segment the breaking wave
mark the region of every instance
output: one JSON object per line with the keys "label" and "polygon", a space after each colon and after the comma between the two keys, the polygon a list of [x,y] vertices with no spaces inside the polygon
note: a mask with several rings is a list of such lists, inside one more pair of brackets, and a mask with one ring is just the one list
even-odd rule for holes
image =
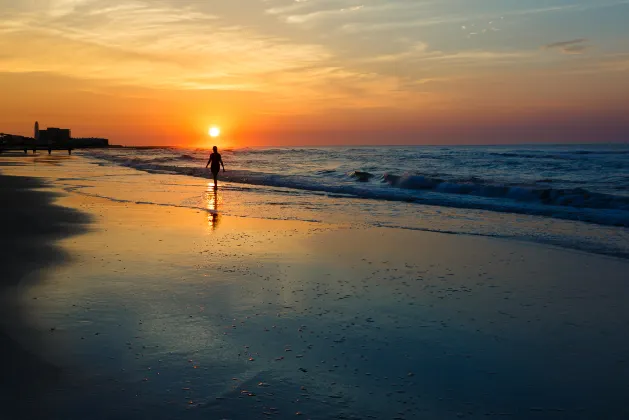
{"label": "breaking wave", "polygon": [[[584,221],[604,225],[629,227],[629,196],[595,192],[582,188],[556,188],[552,178],[539,179],[528,184],[513,184],[494,182],[474,175],[459,179],[408,173],[401,175],[386,173],[379,176],[364,170],[341,172],[331,169],[324,169],[308,173],[260,172],[244,170],[229,170],[221,175],[221,179],[229,182],[276,187],[323,193],[333,196],[409,202],[421,204],[461,208],[482,209],[504,212],[540,215],[563,219]],[[202,166],[192,162],[185,166],[185,161],[199,161],[205,159],[186,154],[142,159],[104,153],[95,153],[90,156],[148,172],[176,174],[206,178],[211,176]],[[298,152],[305,153],[306,149]]]}
{"label": "breaking wave", "polygon": [[[596,209],[608,209],[629,211],[629,197],[591,192],[582,188],[564,189],[542,188],[531,186],[491,184],[483,182],[477,178],[473,180],[460,182],[429,178],[418,175],[410,175],[398,176],[385,174],[382,180],[396,187],[417,190],[432,190],[440,193],[469,195],[492,198],[505,198],[517,201],[536,202],[546,205]],[[552,180],[545,179],[537,182],[551,184]]]}

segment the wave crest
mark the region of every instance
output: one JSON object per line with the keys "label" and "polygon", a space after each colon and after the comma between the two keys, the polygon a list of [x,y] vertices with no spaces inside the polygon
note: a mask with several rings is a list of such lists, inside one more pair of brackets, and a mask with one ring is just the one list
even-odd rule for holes
{"label": "wave crest", "polygon": [[[385,173],[379,178],[370,172],[356,170],[346,174],[345,181],[334,175],[335,170],[322,170],[316,176],[261,172],[233,169],[220,176],[228,182],[286,188],[338,196],[409,202],[449,207],[482,209],[506,212],[541,215],[573,220],[581,220],[606,225],[612,225],[629,227],[629,196],[593,192],[582,188],[552,188],[552,179],[542,179],[529,185],[501,184],[473,176],[462,179],[446,179],[424,174],[409,173],[400,175]],[[151,172],[167,173],[209,178],[211,174],[202,166],[178,166],[176,160],[199,160],[190,155],[186,158],[158,157],[151,159],[131,158],[93,152],[91,156],[121,165]],[[370,182],[377,178],[381,182]],[[356,181],[350,183],[348,179]]]}

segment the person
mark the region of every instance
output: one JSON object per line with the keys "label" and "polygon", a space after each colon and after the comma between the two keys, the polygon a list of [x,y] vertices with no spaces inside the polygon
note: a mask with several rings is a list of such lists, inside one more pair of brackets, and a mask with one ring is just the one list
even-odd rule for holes
{"label": "person", "polygon": [[224,165],[221,156],[218,152],[216,146],[213,146],[213,152],[210,156],[206,168],[209,166],[213,175],[215,189],[217,186],[217,178],[221,165],[223,168],[223,173],[225,171]]}

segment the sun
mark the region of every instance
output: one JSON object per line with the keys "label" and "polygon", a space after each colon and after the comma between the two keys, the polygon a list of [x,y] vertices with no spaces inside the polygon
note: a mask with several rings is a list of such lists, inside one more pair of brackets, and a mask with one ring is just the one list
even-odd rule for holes
{"label": "sun", "polygon": [[214,138],[219,137],[221,132],[220,128],[215,126],[214,126],[209,129],[209,135]]}

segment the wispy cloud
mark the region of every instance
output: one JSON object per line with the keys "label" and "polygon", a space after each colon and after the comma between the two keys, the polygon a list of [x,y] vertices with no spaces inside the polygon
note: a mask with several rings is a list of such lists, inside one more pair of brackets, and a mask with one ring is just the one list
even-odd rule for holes
{"label": "wispy cloud", "polygon": [[569,74],[586,75],[600,74],[607,73],[620,73],[620,74],[629,72],[629,53],[620,53],[618,54],[608,54],[604,56],[599,60],[586,63],[579,67],[570,71]]}
{"label": "wispy cloud", "polygon": [[426,58],[427,60],[446,61],[466,61],[470,63],[482,64],[482,62],[493,61],[493,62],[506,61],[512,62],[526,58],[530,58],[536,56],[532,53],[527,51],[495,51],[473,50],[446,54],[435,54]]}
{"label": "wispy cloud", "polygon": [[339,4],[335,4],[335,7],[322,8],[316,7],[317,3],[313,2],[301,2],[281,8],[276,8],[268,9],[267,13],[278,16],[287,23],[292,24],[308,24],[318,22],[323,22],[329,20],[338,20],[338,21],[359,19],[363,18],[368,20],[375,18],[386,19],[392,15],[398,13],[402,15],[407,14],[410,12],[415,13],[419,11],[428,11],[432,1],[417,1],[413,2],[403,1],[381,3],[367,4],[350,0]]}
{"label": "wispy cloud", "polygon": [[251,27],[228,22],[219,14],[183,5],[176,7],[175,0],[156,2],[112,0],[95,1],[87,0],[67,1],[47,4],[45,0],[34,0],[51,6],[47,13],[36,11],[18,11],[0,23],[0,72],[19,73],[45,72],[83,80],[92,80],[111,84],[173,90],[215,90],[256,92],[265,94],[276,104],[300,102],[299,107],[326,108],[332,103],[339,107],[360,108],[412,103],[411,93],[400,91],[400,78],[393,74],[387,74],[365,69],[335,57],[331,50],[318,43],[298,42],[288,37],[269,34]]}
{"label": "wispy cloud", "polygon": [[385,22],[351,22],[343,24],[340,29],[346,33],[359,33],[397,30],[440,25],[444,25],[463,24],[472,21],[482,21],[502,19],[506,17],[518,17],[530,15],[534,15],[564,12],[582,12],[595,9],[599,9],[621,5],[629,4],[629,0],[617,0],[619,1],[589,3],[587,4],[568,4],[538,8],[534,8],[497,11],[490,13],[439,13],[430,9],[422,11],[418,17],[417,14],[402,14],[396,15],[397,19],[390,20]]}
{"label": "wispy cloud", "polygon": [[431,50],[427,43],[420,42],[412,45],[407,49],[403,51],[395,53],[379,55],[365,58],[361,61],[371,63],[404,62],[410,63],[435,61],[438,62],[457,62],[457,65],[485,65],[489,62],[511,62],[517,60],[527,59],[535,57],[534,52],[528,51],[503,51],[473,50],[453,52],[446,52],[438,50]]}
{"label": "wispy cloud", "polygon": [[550,43],[543,46],[542,48],[546,50],[555,50],[560,52],[564,54],[582,54],[590,47],[586,44],[588,40],[583,38],[576,39],[565,41]]}
{"label": "wispy cloud", "polygon": [[83,78],[104,79],[147,86],[157,86],[177,88],[203,88],[200,80],[208,81],[207,89],[219,89],[223,81],[227,90],[239,86],[245,89],[265,90],[264,75],[271,72],[293,71],[330,59],[330,53],[321,45],[297,43],[285,38],[260,34],[249,28],[225,24],[216,16],[187,7],[173,7],[164,2],[157,7],[145,2],[108,1],[104,4],[88,0],[56,0],[50,4],[52,13],[47,16],[37,13],[22,13],[0,22],[0,49],[6,53],[4,59],[0,60],[0,70],[13,72],[46,71]]}
{"label": "wispy cloud", "polygon": [[369,62],[391,62],[402,61],[410,59],[415,59],[423,57],[427,55],[429,47],[427,43],[421,42],[417,42],[419,43],[414,43],[411,47],[403,51],[395,53],[385,54],[365,58],[364,61]]}
{"label": "wispy cloud", "polygon": [[342,17],[346,17],[350,14],[362,11],[366,11],[365,10],[364,6],[352,6],[352,7],[330,10],[323,10],[304,14],[294,15],[290,15],[285,18],[286,23],[305,23],[323,18],[330,17],[338,16]]}

